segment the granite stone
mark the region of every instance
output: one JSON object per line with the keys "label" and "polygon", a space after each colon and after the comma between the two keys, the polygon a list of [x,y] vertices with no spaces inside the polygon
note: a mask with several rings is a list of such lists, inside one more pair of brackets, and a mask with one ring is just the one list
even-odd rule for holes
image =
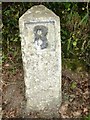
{"label": "granite stone", "polygon": [[23,14],[19,19],[19,25],[21,41],[21,46],[23,65],[24,72],[25,90],[25,95],[27,100],[26,107],[26,111],[29,112],[35,112],[39,113],[39,116],[43,118],[48,118],[59,117],[59,110],[61,103],[62,99],[61,88],[61,46],[60,27],[60,18],[54,13],[43,5],[38,5],[32,7]]}

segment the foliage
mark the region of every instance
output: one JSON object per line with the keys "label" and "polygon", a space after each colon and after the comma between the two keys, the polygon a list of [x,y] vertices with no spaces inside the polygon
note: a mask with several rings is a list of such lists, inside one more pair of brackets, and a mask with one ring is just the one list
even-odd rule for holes
{"label": "foliage", "polygon": [[89,115],[83,118],[83,120],[90,120],[90,113]]}
{"label": "foliage", "polygon": [[[18,68],[19,76],[20,74],[20,70],[22,70],[21,65],[21,52],[19,32],[19,27],[18,25],[19,17],[22,15],[30,8],[34,5],[43,4],[54,12],[60,17],[61,30],[61,34],[62,52],[62,58],[63,68],[67,68],[72,70],[76,70],[78,72],[85,70],[89,72],[90,72],[90,33],[89,35],[90,30],[89,26],[90,26],[89,12],[90,8],[90,4],[85,2],[86,3],[68,3],[70,2],[65,3],[61,3],[55,2],[57,3],[52,2],[48,3],[44,2],[32,3],[19,2],[15,3],[14,2],[10,3],[4,2],[2,4],[2,20],[3,24],[2,33],[2,42],[3,46],[2,49],[3,54],[2,59],[5,64],[4,67],[7,69],[3,71],[5,72],[8,71],[7,74],[8,72],[6,79],[9,78],[10,80],[10,76],[13,78],[12,76],[16,77],[17,71],[16,67]],[[79,91],[83,91],[83,86],[81,83],[81,81],[84,85],[84,81],[86,83],[85,79],[84,79],[77,83],[78,79],[77,80],[77,81],[72,80],[72,82],[69,78],[67,80],[65,76],[65,80],[62,81],[67,83],[64,85],[68,88],[66,85],[69,85],[71,90],[70,93],[71,95],[71,91],[74,91],[80,85]],[[86,120],[90,120],[90,115],[83,118]],[[68,98],[70,98],[65,95],[64,97]],[[8,65],[8,60],[11,63],[9,64]],[[84,89],[86,89],[86,85],[85,87]],[[66,89],[67,91],[69,90],[67,89]],[[85,103],[87,102],[85,101],[84,101]],[[73,108],[72,104],[71,105]]]}
{"label": "foliage", "polygon": [[63,67],[68,68],[74,70],[80,71],[85,70],[89,71],[90,67],[90,33],[89,35],[90,30],[89,25],[90,25],[89,12],[90,8],[89,7],[89,3],[75,3],[69,2],[65,3],[61,3],[55,2],[57,3],[51,2],[53,3],[44,2],[30,3],[26,3],[20,2],[22,3],[17,3],[11,2],[13,3],[3,3],[2,6],[2,15],[3,27],[2,31],[3,47],[3,60],[6,60],[8,55],[13,54],[15,58],[18,56],[18,48],[20,51],[20,43],[19,30],[18,23],[19,17],[27,11],[27,9],[28,9],[34,5],[43,4],[54,12],[59,16],[60,16],[61,29],[62,55],[62,59]]}
{"label": "foliage", "polygon": [[[68,6],[66,15],[63,20],[65,21],[65,25],[63,25],[63,23],[62,22],[63,27],[62,25],[62,49],[63,53],[62,53],[64,58],[66,58],[68,62],[67,65],[69,64],[71,65],[73,70],[77,68],[77,69],[80,68],[79,70],[85,69],[86,67],[86,69],[90,67],[90,54],[89,56],[90,48],[90,44],[89,27],[89,17],[88,10],[85,11],[87,12],[80,12],[80,7],[79,9],[78,3],[73,5],[72,8],[70,8],[71,4],[72,3],[68,3]],[[82,10],[85,10],[85,6],[87,6],[86,2],[82,8]],[[68,13],[69,10],[69,15]]]}

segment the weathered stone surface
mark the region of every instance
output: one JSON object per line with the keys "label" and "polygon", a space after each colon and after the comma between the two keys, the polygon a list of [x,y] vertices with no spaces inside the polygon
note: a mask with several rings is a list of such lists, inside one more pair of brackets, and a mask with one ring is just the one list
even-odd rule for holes
{"label": "weathered stone surface", "polygon": [[19,26],[20,30],[21,42],[22,55],[24,72],[24,77],[26,88],[27,107],[26,107],[28,112],[38,112],[41,118],[42,117],[50,117],[48,118],[55,117],[59,117],[59,113],[58,112],[61,102],[61,46],[60,39],[61,41],[60,34],[60,20],[58,16],[57,16],[51,11],[44,6],[42,5],[38,5],[40,6],[35,6],[30,9],[26,11],[26,13],[21,16],[19,20]]}

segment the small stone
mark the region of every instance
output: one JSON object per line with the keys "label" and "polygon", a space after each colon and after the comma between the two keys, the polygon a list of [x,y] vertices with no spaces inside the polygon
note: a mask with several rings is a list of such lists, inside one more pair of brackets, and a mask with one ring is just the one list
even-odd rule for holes
{"label": "small stone", "polygon": [[9,64],[8,63],[3,66],[8,67],[9,67]]}

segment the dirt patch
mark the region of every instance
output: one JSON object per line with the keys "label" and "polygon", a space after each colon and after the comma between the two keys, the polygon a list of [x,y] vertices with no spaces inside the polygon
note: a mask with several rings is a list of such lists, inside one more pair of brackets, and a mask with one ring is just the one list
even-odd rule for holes
{"label": "dirt patch", "polygon": [[87,116],[90,112],[90,108],[89,93],[89,76],[88,74],[84,72],[78,73],[73,72],[69,70],[63,70],[62,75],[62,85],[63,93],[62,91],[63,100],[62,105],[60,109],[61,117],[64,118],[77,118]]}
{"label": "dirt patch", "polygon": [[[90,78],[88,74],[84,72],[78,73],[73,72],[69,70],[62,70],[62,94],[63,98],[62,100],[62,104],[59,111],[61,118],[76,118],[83,117],[89,114],[90,112],[90,107],[89,94],[90,96],[89,89],[90,85],[89,84]],[[24,81],[22,63],[20,68],[18,68],[18,64],[14,72],[13,72],[9,69],[15,67],[9,63],[4,63],[3,68],[3,72],[2,76],[3,76],[3,101],[2,105],[3,109],[3,118],[20,117],[24,116],[25,108],[25,104],[26,100],[24,94],[25,96],[25,86]],[[31,115],[27,116],[30,117]]]}

